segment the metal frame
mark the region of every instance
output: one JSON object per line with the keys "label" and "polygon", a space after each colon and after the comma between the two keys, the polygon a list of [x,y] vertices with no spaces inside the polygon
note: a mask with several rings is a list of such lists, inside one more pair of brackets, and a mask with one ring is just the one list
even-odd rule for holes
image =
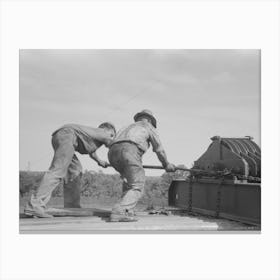
{"label": "metal frame", "polygon": [[261,225],[261,187],[260,183],[249,183],[237,180],[202,178],[191,178],[193,179],[181,180],[173,180],[169,189],[169,205],[184,209],[190,212],[208,215],[218,218],[224,218],[245,223],[256,225]]}

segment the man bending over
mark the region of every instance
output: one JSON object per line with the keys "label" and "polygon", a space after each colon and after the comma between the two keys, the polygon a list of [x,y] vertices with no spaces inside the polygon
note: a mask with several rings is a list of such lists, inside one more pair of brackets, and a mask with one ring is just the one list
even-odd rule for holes
{"label": "man bending over", "polygon": [[52,144],[54,151],[54,156],[50,168],[45,174],[38,188],[34,194],[32,194],[30,199],[25,207],[24,213],[29,216],[45,218],[53,216],[46,213],[46,206],[51,197],[53,191],[63,179],[66,185],[69,184],[79,177],[82,171],[82,167],[80,162],[75,154],[75,152],[82,154],[87,154],[101,166],[105,168],[108,166],[108,163],[100,159],[96,154],[96,150],[104,144],[107,148],[110,145],[116,133],[115,127],[110,123],[106,122],[101,124],[98,128],[93,128],[86,126],[74,124],[68,124],[61,127],[52,134]]}

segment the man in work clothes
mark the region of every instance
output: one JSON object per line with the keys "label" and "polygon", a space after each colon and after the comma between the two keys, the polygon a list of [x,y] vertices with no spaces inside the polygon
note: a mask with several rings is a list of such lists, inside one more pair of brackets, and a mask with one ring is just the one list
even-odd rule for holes
{"label": "man in work clothes", "polygon": [[45,174],[35,194],[32,195],[24,210],[26,215],[38,217],[53,217],[45,212],[46,206],[51,197],[53,191],[63,179],[66,186],[71,185],[74,181],[78,186],[81,175],[82,167],[80,162],[75,154],[75,152],[82,154],[87,154],[101,166],[105,168],[109,164],[101,159],[100,160],[95,151],[104,144],[107,148],[110,145],[116,133],[115,128],[111,123],[103,123],[97,128],[93,128],[75,124],[67,124],[55,131],[52,135],[52,144],[54,151],[54,156],[50,168]]}
{"label": "man in work clothes", "polygon": [[176,166],[168,162],[167,157],[156,131],[157,121],[150,110],[143,110],[134,116],[135,123],[132,124],[120,130],[117,134],[110,147],[108,157],[111,164],[121,175],[124,180],[123,189],[123,195],[120,202],[116,204],[113,208],[110,220],[113,222],[123,222],[136,221],[135,217],[133,217],[133,210],[144,192],[145,176],[144,168],[142,166],[142,157],[151,144],[154,152],[155,152],[166,171],[173,172],[176,170]]}

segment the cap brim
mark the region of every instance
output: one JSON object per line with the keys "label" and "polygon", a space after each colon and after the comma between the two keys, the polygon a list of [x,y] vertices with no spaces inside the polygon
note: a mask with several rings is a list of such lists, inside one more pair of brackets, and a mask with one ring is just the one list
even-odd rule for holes
{"label": "cap brim", "polygon": [[152,124],[156,129],[157,125],[157,121],[156,120],[152,115],[145,113],[139,112],[141,113],[137,113],[134,117],[134,119],[136,122],[138,118],[144,116],[145,116],[151,119]]}

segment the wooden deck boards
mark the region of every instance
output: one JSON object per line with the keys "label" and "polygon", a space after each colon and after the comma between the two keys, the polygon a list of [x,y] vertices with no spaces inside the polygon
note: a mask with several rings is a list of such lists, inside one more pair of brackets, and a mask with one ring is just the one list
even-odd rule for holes
{"label": "wooden deck boards", "polygon": [[57,217],[51,218],[47,218],[41,219],[37,218],[20,218],[19,225],[19,229],[20,233],[133,233],[148,232],[161,233],[191,232],[220,231],[259,231],[258,228],[246,225],[241,223],[220,219],[215,219],[207,217],[182,215],[150,215],[146,212],[142,212],[136,213],[139,219],[137,222],[121,223],[114,223],[108,222],[110,211],[106,210],[85,208],[87,209],[51,209],[47,211]]}

